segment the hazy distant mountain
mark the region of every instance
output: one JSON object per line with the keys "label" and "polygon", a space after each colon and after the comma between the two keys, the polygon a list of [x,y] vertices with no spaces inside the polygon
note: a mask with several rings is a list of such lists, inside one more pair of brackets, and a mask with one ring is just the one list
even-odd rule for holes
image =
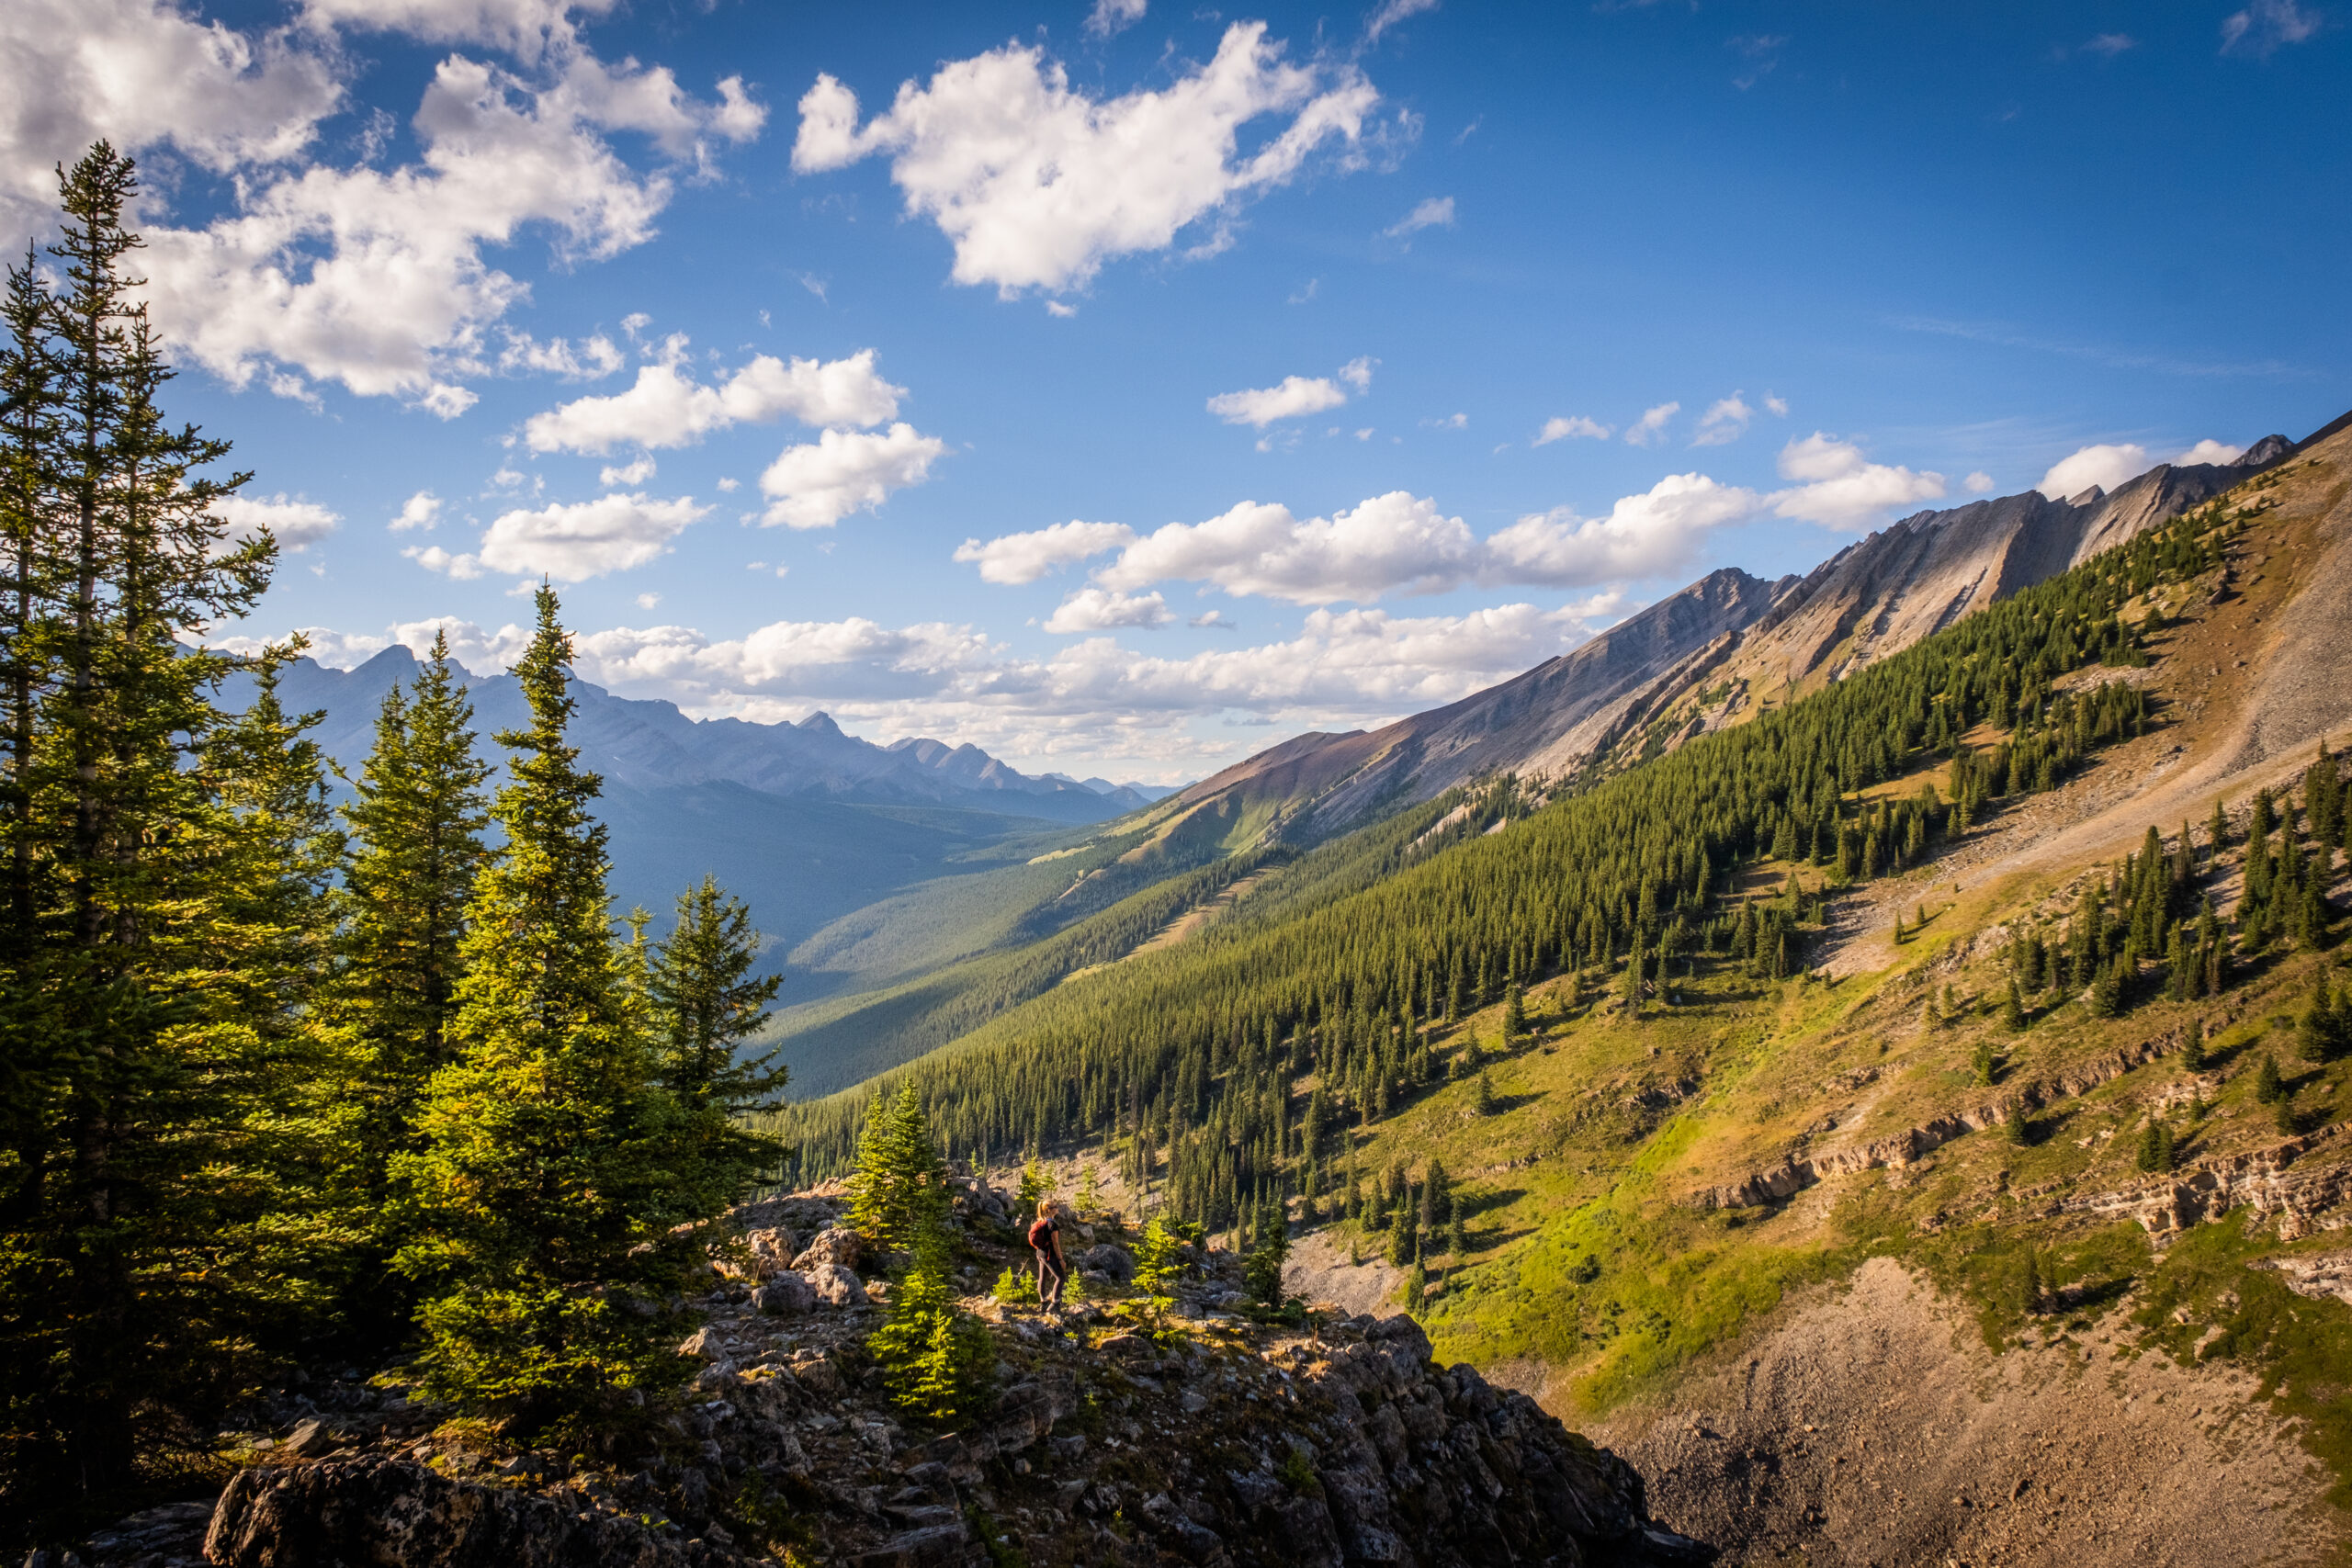
{"label": "hazy distant mountain", "polygon": [[[620,698],[590,682],[574,681],[578,711],[571,733],[585,763],[611,783],[641,788],[726,782],[787,797],[820,796],[874,804],[943,805],[1075,823],[1102,820],[1147,803],[1056,776],[1026,776],[973,746],[910,738],[884,747],[846,734],[822,711],[795,724],[690,718],[667,701]],[[348,771],[356,768],[370,748],[377,709],[390,686],[413,680],[420,665],[410,649],[397,644],[347,672],[302,660],[285,677],[284,699],[290,707],[328,711],[318,738]],[[524,722],[526,708],[518,684],[511,676],[467,677],[483,735]]]}
{"label": "hazy distant mountain", "polygon": [[[884,747],[846,734],[822,712],[795,725],[691,719],[668,702],[623,699],[584,681],[573,682],[578,709],[571,733],[585,765],[605,776],[600,815],[610,829],[613,895],[620,910],[639,904],[655,911],[662,931],[676,894],[707,872],[749,903],[779,968],[786,953],[829,923],[925,887],[944,897],[947,880],[983,876],[1086,838],[1089,825],[1117,818],[1148,803],[1139,789],[1025,775],[976,748],[914,739]],[[347,672],[300,660],[285,673],[281,697],[292,711],[325,711],[315,737],[348,775],[356,775],[372,746],[376,714],[391,685],[412,682],[420,665],[408,648],[397,645]],[[503,676],[467,677],[483,755],[503,761],[491,736],[527,720],[519,683]]]}

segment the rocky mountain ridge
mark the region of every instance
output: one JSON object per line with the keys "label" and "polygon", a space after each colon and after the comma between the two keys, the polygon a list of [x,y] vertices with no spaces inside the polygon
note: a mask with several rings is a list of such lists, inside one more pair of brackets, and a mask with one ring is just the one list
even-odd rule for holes
{"label": "rocky mountain ridge", "polygon": [[1280,830],[1295,841],[1312,841],[1363,823],[1396,803],[1428,799],[1484,774],[1510,773],[1562,779],[1596,765],[1621,765],[1852,673],[1963,617],[2187,511],[2334,433],[2334,424],[2300,443],[2267,435],[2229,465],[2159,465],[2109,492],[2096,488],[2063,500],[2030,492],[1910,515],[1841,550],[1809,573],[1767,582],[1736,569],[1722,569],[1533,670],[1455,703],[1372,731],[1302,735],[1190,786],[1174,803],[1179,808],[1272,795],[1289,802]]}
{"label": "rocky mountain ridge", "polygon": [[[584,762],[614,784],[642,789],[726,783],[788,798],[828,798],[873,804],[947,806],[1081,823],[1106,819],[1149,804],[1157,795],[1148,788],[1023,773],[975,746],[912,737],[882,745],[849,735],[821,710],[799,721],[769,724],[733,718],[693,719],[667,701],[625,698],[576,677],[571,687],[579,707],[572,728]],[[420,663],[406,645],[396,644],[347,671],[300,659],[282,678],[282,698],[291,710],[326,712],[315,738],[347,772],[356,772],[372,745],[376,711],[391,685],[413,682]],[[481,736],[518,724],[526,710],[514,677],[466,674]]]}

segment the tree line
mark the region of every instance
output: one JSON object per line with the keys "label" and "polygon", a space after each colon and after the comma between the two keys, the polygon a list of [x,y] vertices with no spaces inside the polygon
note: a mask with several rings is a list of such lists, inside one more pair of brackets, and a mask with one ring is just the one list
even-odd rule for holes
{"label": "tree line", "polygon": [[[531,719],[500,736],[511,775],[494,793],[443,644],[409,690],[387,696],[350,804],[332,809],[328,761],[279,697],[278,674],[300,640],[245,660],[203,647],[205,637],[254,608],[271,578],[276,542],[233,535],[218,511],[251,476],[224,468],[230,444],[166,420],[159,400],[172,375],[136,290],[133,164],[102,142],[60,176],[63,223],[46,274],[36,252],[8,272],[0,359],[0,694],[6,729],[0,771],[0,1512],[17,1517],[107,1502],[199,1458],[220,1415],[308,1357],[413,1342],[421,1391],[528,1430],[627,1416],[676,1385],[675,1326],[708,1220],[775,1165],[784,1149],[741,1117],[780,1100],[783,1073],[739,1057],[776,986],[751,976],[758,942],[745,909],[707,879],[682,897],[666,939],[611,921],[598,782],[568,743],[570,639],[543,585],[531,644],[516,668]],[[223,705],[224,682],[252,679],[242,712]]]}

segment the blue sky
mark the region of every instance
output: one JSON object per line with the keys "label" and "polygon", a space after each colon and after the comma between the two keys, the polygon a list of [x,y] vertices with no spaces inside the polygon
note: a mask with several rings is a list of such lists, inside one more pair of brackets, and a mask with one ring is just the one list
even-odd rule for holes
{"label": "blue sky", "polygon": [[1888,518],[1982,494],[2110,482],[2198,446],[2307,433],[2352,405],[2344,297],[2352,9],[2290,0],[2153,6],[1438,5],[1182,11],[1158,0],[924,6],[373,0],[169,7],[156,0],[19,0],[0,20],[17,103],[0,108],[0,208],[19,242],[42,225],[47,169],[102,132],[141,157],[155,311],[184,368],[173,410],[232,438],[256,478],[239,518],[296,545],[246,638],[303,627],[334,663],[447,626],[470,666],[500,668],[537,575],[557,579],[590,679],[701,713],[794,719],[823,707],[855,733],[972,740],[1026,768],[1175,781],[1304,729],[1353,727],[1449,700],[1542,660],[1715,566],[1800,571]]}

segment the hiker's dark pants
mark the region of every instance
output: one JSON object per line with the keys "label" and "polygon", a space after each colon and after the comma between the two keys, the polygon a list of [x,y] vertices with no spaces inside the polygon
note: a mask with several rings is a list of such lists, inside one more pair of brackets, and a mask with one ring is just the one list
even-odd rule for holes
{"label": "hiker's dark pants", "polygon": [[1066,1277],[1066,1269],[1053,1260],[1051,1254],[1042,1249],[1035,1249],[1037,1263],[1037,1290],[1041,1304],[1058,1307]]}

